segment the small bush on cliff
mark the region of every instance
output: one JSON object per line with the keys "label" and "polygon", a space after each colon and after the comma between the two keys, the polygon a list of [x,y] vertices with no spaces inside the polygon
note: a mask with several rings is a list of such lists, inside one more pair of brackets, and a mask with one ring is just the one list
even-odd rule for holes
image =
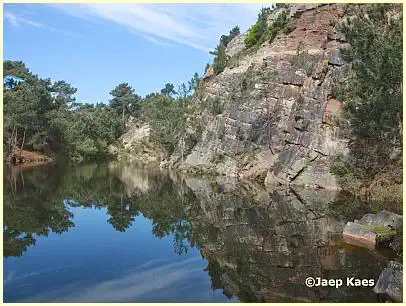
{"label": "small bush on cliff", "polygon": [[209,110],[211,114],[215,116],[220,114],[223,113],[224,109],[224,105],[223,104],[218,97],[217,98],[211,99],[208,100],[208,110]]}
{"label": "small bush on cliff", "polygon": [[333,163],[330,167],[330,173],[331,173],[339,177],[343,177],[348,173],[350,172],[348,167],[344,162],[339,159],[333,162]]}
{"label": "small bush on cliff", "polygon": [[225,68],[227,64],[227,57],[225,51],[226,47],[221,41],[217,46],[215,50],[210,52],[211,55],[214,55],[213,64],[213,66],[215,74],[221,73]]}
{"label": "small bush on cliff", "polygon": [[210,160],[210,162],[214,164],[218,164],[224,162],[225,158],[225,157],[224,153],[218,153],[214,154]]}
{"label": "small bush on cliff", "polygon": [[210,52],[211,55],[214,55],[213,63],[213,67],[216,74],[217,74],[223,71],[227,65],[228,58],[225,52],[227,46],[230,41],[235,37],[240,34],[240,30],[238,26],[234,26],[230,31],[228,35],[223,35],[221,36],[219,44],[216,46],[215,50]]}
{"label": "small bush on cliff", "polygon": [[282,30],[285,35],[287,35],[294,31],[296,28],[296,23],[293,21],[291,21],[286,24],[286,26],[282,29],[284,30]]}
{"label": "small bush on cliff", "polygon": [[307,72],[306,73],[307,76],[311,76],[312,72],[313,72],[314,64],[312,61],[311,55],[309,54],[308,50],[305,50],[304,44],[301,40],[297,48],[296,55],[292,55],[292,62],[291,62],[293,66],[299,69],[303,69]]}
{"label": "small bush on cliff", "polygon": [[[269,8],[262,8],[258,16],[256,23],[248,30],[247,35],[244,41],[247,48],[259,45],[266,41],[273,41],[280,31],[285,29],[288,24],[287,16],[286,11],[281,11],[271,25],[267,25],[267,17],[271,14],[272,10]],[[290,30],[292,27],[290,24]]]}
{"label": "small bush on cliff", "polygon": [[286,27],[288,23],[286,11],[281,11],[283,12],[279,13],[277,17],[270,26],[268,26],[264,34],[263,41],[269,40],[271,43],[279,33],[282,30]]}

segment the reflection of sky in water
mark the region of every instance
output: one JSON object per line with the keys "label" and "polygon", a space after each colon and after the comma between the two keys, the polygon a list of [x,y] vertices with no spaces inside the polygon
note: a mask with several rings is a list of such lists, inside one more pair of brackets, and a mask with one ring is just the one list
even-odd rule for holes
{"label": "reflection of sky in water", "polygon": [[210,302],[233,301],[224,296],[221,290],[212,291],[210,278],[204,270],[207,265],[197,249],[189,249],[187,254],[179,256],[174,253],[172,236],[159,239],[152,236],[152,222],[140,216],[136,217],[132,227],[121,233],[116,231],[107,221],[106,209],[97,210],[93,209],[73,208],[75,227],[61,235],[51,234],[47,237],[38,237],[36,245],[29,248],[22,257],[11,257],[4,260],[4,277],[5,301],[38,302],[48,301],[63,302],[92,302],[103,301],[107,302],[126,301],[171,301]]}

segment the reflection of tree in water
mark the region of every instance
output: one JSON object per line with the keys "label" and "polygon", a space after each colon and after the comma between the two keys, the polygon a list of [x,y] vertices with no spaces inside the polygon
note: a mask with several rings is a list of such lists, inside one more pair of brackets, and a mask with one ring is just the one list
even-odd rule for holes
{"label": "reflection of tree in water", "polygon": [[57,174],[56,168],[54,167],[50,170],[41,169],[27,170],[23,173],[21,169],[15,168],[5,168],[4,175],[4,181],[14,182],[11,184],[4,184],[4,219],[3,217],[4,226],[3,230],[4,234],[4,256],[20,256],[26,251],[28,247],[35,244],[35,236],[46,236],[51,232],[58,234],[65,232],[74,225],[71,219],[73,216],[63,202],[55,200],[55,190],[61,181]]}
{"label": "reflection of tree in water", "polygon": [[108,212],[110,216],[108,222],[118,231],[123,232],[131,226],[135,219],[135,217],[138,213],[131,210],[131,204],[132,204],[130,200],[123,200],[123,196],[121,196],[119,205],[116,204],[116,202],[108,205]]}
{"label": "reflection of tree in water", "polygon": [[153,224],[152,233],[158,238],[162,238],[166,236],[173,235],[173,245],[175,253],[179,255],[186,254],[188,250],[188,244],[190,244],[192,237],[192,231],[191,224],[187,221],[187,216],[184,207],[194,200],[193,195],[190,191],[186,193],[184,186],[175,186],[175,183],[168,178],[161,178],[160,184],[153,189],[153,192],[138,198],[134,201],[134,206],[147,218],[152,220]]}
{"label": "reflection of tree in water", "polygon": [[3,250],[4,257],[11,257],[9,256],[17,257],[21,256],[23,252],[25,252],[30,245],[35,245],[35,240],[32,236],[32,234],[22,233],[16,230],[11,230],[5,229],[3,233],[4,245],[4,252]]}
{"label": "reflection of tree in water", "polygon": [[174,236],[173,243],[174,249],[176,254],[181,255],[184,253],[187,254],[188,249],[187,245],[191,238],[191,226],[187,221],[183,221],[181,220],[175,225],[174,232]]}
{"label": "reflection of tree in water", "polygon": [[105,207],[109,216],[108,221],[117,231],[123,232],[132,226],[136,216],[141,212],[146,217],[153,221],[153,234],[159,238],[173,234],[174,251],[179,255],[187,253],[187,242],[191,237],[190,225],[186,221],[186,216],[182,207],[188,200],[183,191],[177,195],[176,189],[171,180],[160,175],[150,178],[150,192],[144,193],[134,190],[133,194],[128,194],[128,188],[117,175],[113,173],[104,165],[91,164],[78,167],[65,167],[57,165],[41,168],[23,170],[14,167],[5,169],[5,175],[10,184],[5,185],[4,206],[4,256],[20,256],[31,245],[35,245],[35,236],[47,236],[50,232],[60,234],[74,226],[72,220],[73,214],[68,210],[72,207],[83,207],[99,209]]}

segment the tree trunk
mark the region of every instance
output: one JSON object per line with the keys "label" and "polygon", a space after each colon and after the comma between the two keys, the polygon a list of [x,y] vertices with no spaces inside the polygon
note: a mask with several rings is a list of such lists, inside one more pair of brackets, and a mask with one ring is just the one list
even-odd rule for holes
{"label": "tree trunk", "polygon": [[13,137],[14,137],[15,126],[13,126],[13,130],[11,135],[8,140],[9,142],[9,149],[8,154],[11,154],[12,150],[13,143],[14,139]]}
{"label": "tree trunk", "polygon": [[181,139],[181,158],[183,164],[184,161],[184,145],[183,136]]}
{"label": "tree trunk", "polygon": [[20,150],[20,156],[23,149],[25,140],[26,130],[26,126],[24,129],[24,133],[22,143]]}
{"label": "tree trunk", "polygon": [[18,127],[16,127],[16,131],[14,143],[13,148],[13,154],[15,149],[17,151],[15,148],[19,147],[17,145],[18,141],[17,143],[18,139]]}
{"label": "tree trunk", "polygon": [[124,119],[125,113],[125,106],[123,105],[122,117],[123,125],[125,128],[125,123],[124,121],[125,117]]}

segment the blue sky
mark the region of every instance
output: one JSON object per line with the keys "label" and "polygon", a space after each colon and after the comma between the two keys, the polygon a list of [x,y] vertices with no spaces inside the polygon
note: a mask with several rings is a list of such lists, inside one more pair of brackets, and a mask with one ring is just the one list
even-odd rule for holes
{"label": "blue sky", "polygon": [[255,22],[261,4],[4,4],[4,60],[21,60],[26,63],[30,70],[41,77],[67,81],[78,89],[76,96],[78,101],[91,103],[108,101],[110,91],[121,82],[127,82],[134,87],[137,93],[143,96],[153,91],[159,91],[167,81],[177,85],[192,78],[194,72],[203,73],[205,64],[211,60],[210,49],[216,46],[220,36],[227,33],[236,24],[244,31]]}

